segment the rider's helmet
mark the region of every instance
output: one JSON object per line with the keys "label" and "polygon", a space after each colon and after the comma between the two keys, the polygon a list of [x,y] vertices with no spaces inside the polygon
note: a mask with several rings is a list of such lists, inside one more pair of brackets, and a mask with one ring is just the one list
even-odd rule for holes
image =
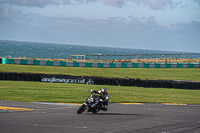
{"label": "rider's helmet", "polygon": [[101,94],[106,94],[107,90],[107,88],[103,87],[101,90]]}

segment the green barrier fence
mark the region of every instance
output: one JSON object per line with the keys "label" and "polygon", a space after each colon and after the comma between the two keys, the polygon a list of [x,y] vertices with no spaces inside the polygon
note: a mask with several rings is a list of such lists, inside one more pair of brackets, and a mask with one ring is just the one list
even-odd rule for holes
{"label": "green barrier fence", "polygon": [[33,60],[33,65],[40,65],[40,60]]}
{"label": "green barrier fence", "polygon": [[85,65],[85,67],[92,67],[92,63],[90,62],[86,62]]}
{"label": "green barrier fence", "polygon": [[165,66],[166,64],[166,68],[171,68],[171,63],[166,63]]}
{"label": "green barrier fence", "polygon": [[160,63],[155,63],[155,68],[160,68]]}
{"label": "green barrier fence", "polygon": [[66,66],[66,62],[62,61],[60,61],[60,66]]}
{"label": "green barrier fence", "polygon": [[46,61],[46,66],[53,66],[53,61]]}
{"label": "green barrier fence", "polygon": [[149,68],[149,63],[144,63],[144,68]]}
{"label": "green barrier fence", "polygon": [[7,64],[14,64],[14,59],[9,59],[8,57],[7,62]]}
{"label": "green barrier fence", "polygon": [[116,68],[115,63],[109,63],[110,67],[111,68],[115,68],[115,66]]}
{"label": "green barrier fence", "polygon": [[132,67],[134,68],[138,68],[138,63],[132,63]]}
{"label": "green barrier fence", "polygon": [[7,64],[7,58],[2,58],[2,64]]}
{"label": "green barrier fence", "polygon": [[192,63],[188,63],[188,68],[194,68],[194,64]]}
{"label": "green barrier fence", "polygon": [[127,68],[127,63],[121,63],[121,67],[123,68]]}
{"label": "green barrier fence", "polygon": [[71,61],[67,62],[63,61],[59,61],[37,60],[17,59],[7,58],[2,58],[2,64],[16,64],[31,65],[56,66],[60,66],[77,67],[90,67],[107,68],[200,68],[200,63],[108,63],[86,62],[75,62]]}
{"label": "green barrier fence", "polygon": [[21,64],[27,64],[27,60],[25,59],[21,59]]}
{"label": "green barrier fence", "polygon": [[183,64],[181,63],[177,63],[177,68],[183,68]]}
{"label": "green barrier fence", "polygon": [[98,63],[98,67],[101,68],[105,67],[104,66],[104,63]]}
{"label": "green barrier fence", "polygon": [[79,67],[79,62],[73,62],[73,67]]}

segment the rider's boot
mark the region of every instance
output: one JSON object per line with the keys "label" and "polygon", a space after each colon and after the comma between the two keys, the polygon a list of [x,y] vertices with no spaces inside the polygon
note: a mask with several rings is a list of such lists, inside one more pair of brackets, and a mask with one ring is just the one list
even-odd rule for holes
{"label": "rider's boot", "polygon": [[100,108],[100,109],[104,111],[107,111],[108,110],[108,106],[106,105],[105,105]]}

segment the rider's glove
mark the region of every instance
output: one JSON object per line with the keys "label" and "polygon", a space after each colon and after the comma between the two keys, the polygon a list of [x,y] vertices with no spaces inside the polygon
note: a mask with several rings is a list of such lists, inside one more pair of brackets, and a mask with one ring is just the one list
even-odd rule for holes
{"label": "rider's glove", "polygon": [[102,98],[101,100],[100,98],[100,102],[103,102]]}

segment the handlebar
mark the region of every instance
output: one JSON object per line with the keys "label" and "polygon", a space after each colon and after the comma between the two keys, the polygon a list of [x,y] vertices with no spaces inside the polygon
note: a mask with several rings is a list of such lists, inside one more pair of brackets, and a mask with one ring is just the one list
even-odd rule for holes
{"label": "handlebar", "polygon": [[87,90],[91,92],[92,95],[94,92],[92,89],[91,90]]}

